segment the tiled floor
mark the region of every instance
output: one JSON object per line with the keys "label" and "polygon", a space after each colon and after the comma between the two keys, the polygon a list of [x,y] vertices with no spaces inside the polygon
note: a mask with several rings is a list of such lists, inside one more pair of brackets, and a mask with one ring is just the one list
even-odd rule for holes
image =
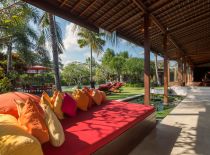
{"label": "tiled floor", "polygon": [[128,155],[171,155],[169,154],[176,155],[210,155],[210,89],[198,89],[194,88],[180,104],[160,123],[157,126],[131,153]]}

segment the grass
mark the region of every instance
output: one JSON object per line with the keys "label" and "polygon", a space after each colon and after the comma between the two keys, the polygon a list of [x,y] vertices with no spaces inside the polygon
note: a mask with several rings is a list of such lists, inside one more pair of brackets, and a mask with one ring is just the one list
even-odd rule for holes
{"label": "grass", "polygon": [[123,87],[122,86],[121,91],[120,93],[112,93],[108,95],[107,96],[108,99],[113,100],[121,99],[132,96],[137,95],[144,93],[144,88],[142,87]]}
{"label": "grass", "polygon": [[[144,87],[125,87],[125,86],[121,88],[121,92],[119,93],[113,93],[109,95],[107,95],[107,98],[111,100],[123,99],[124,98],[132,96],[137,95],[144,93]],[[163,89],[163,87],[154,87],[157,89]]]}
{"label": "grass", "polygon": [[174,109],[175,105],[170,105],[172,106],[165,106],[163,111],[157,111],[156,116],[157,119],[163,119],[164,118]]}

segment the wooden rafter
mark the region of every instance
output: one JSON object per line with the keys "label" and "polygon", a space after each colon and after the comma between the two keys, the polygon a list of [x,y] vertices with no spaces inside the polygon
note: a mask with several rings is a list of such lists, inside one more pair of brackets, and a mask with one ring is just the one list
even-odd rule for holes
{"label": "wooden rafter", "polygon": [[194,18],[190,19],[192,20],[187,20],[186,22],[182,22],[178,23],[169,29],[169,33],[171,33],[176,32],[174,31],[187,27],[185,26],[190,26],[197,23],[197,22],[201,22],[203,20],[209,19],[208,18],[210,15],[210,10],[209,10],[207,11],[203,14]]}
{"label": "wooden rafter", "polygon": [[68,0],[62,0],[64,1],[60,4],[59,8],[60,6],[60,8],[64,6]]}
{"label": "wooden rafter", "polygon": [[115,6],[111,8],[107,11],[100,17],[95,20],[94,23],[94,24],[98,25],[99,23],[98,22],[106,16],[107,16],[107,15],[110,11],[115,10],[115,8],[119,7],[123,2],[124,1],[120,1],[119,4],[118,2],[116,6],[115,4]]}
{"label": "wooden rafter", "polygon": [[77,1],[75,5],[72,7],[71,12],[72,12],[81,4],[83,0],[78,0],[80,1]]}
{"label": "wooden rafter", "polygon": [[134,15],[123,22],[122,22],[119,24],[113,27],[111,27],[111,32],[116,30],[116,29],[121,27],[126,24],[132,21],[134,20],[132,19],[137,19],[135,18],[139,17],[139,19],[143,17],[142,16],[143,14],[138,13]]}
{"label": "wooden rafter", "polygon": [[[163,18],[167,17],[174,14],[174,12],[177,12],[177,7],[178,5],[174,5],[172,6],[171,6],[169,11],[167,11],[167,14],[163,13],[167,10],[164,9],[160,12],[158,12],[158,17],[162,19]],[[182,9],[180,8],[184,8],[184,7],[193,3],[193,1],[189,1],[184,0],[180,1],[177,1],[178,4],[182,4],[184,5],[179,5],[180,10]],[[184,11],[187,10],[186,8]]]}
{"label": "wooden rafter", "polygon": [[[168,32],[167,31],[157,19],[154,15],[150,14],[150,16],[153,21],[157,26],[157,28],[158,26],[163,33],[164,33]],[[138,2],[135,0],[132,1],[137,5],[137,7],[143,11],[143,12],[148,13],[148,10],[147,9],[142,2],[143,1],[138,1]],[[169,34],[168,37],[168,38],[177,49],[181,51],[179,52],[182,52],[183,55],[185,53],[174,40]]]}
{"label": "wooden rafter", "polygon": [[[115,18],[119,16],[121,13],[122,15],[122,11],[123,13],[125,9],[126,10],[132,7],[130,6],[133,4],[130,4],[128,5],[115,14],[107,20],[105,20],[107,21],[103,23],[99,26],[104,27],[106,27],[109,22],[110,21]],[[115,22],[111,23],[114,24],[114,23]]]}
{"label": "wooden rafter", "polygon": [[48,3],[46,3],[46,0],[42,0],[41,2],[40,0],[38,4],[36,1],[30,1],[30,5],[31,4],[42,9],[46,10],[48,12],[56,12],[56,15],[61,17],[67,20],[69,20],[74,23],[87,28],[95,32],[98,32],[98,28],[97,27],[92,25],[83,19],[79,18],[77,18],[79,17],[71,14],[67,14],[65,11],[65,10],[59,8],[59,6],[56,7]]}
{"label": "wooden rafter", "polygon": [[158,1],[149,7],[149,12],[152,13],[157,11],[163,7],[169,4],[170,3],[172,2],[169,0],[167,1],[163,2],[165,3],[159,4],[163,1]]}
{"label": "wooden rafter", "polygon": [[89,6],[87,7],[86,8],[83,12],[81,12],[79,16],[83,16],[93,5],[97,2],[97,0],[93,0],[95,1],[91,2]]}
{"label": "wooden rafter", "polygon": [[112,0],[107,0],[97,11],[91,14],[88,18],[89,19],[90,19],[96,14],[102,10],[102,9],[107,7]]}

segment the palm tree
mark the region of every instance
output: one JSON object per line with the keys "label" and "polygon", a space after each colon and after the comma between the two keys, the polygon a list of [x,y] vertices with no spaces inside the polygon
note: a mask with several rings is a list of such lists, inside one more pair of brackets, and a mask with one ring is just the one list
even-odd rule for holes
{"label": "palm tree", "polygon": [[93,79],[92,70],[93,52],[97,54],[97,56],[103,52],[103,47],[105,44],[105,40],[101,39],[103,38],[101,37],[105,35],[102,33],[96,33],[87,29],[80,27],[77,29],[78,31],[77,35],[79,36],[78,43],[81,49],[82,48],[88,46],[90,49],[90,80],[91,88],[94,88],[94,83]]}
{"label": "palm tree", "polygon": [[[20,52],[24,55],[25,53],[25,56],[31,52],[30,49],[34,48],[34,42],[37,38],[36,32],[30,27],[29,22],[31,21],[35,23],[36,23],[38,18],[37,13],[37,11],[33,8],[29,7],[26,3],[22,2],[14,3],[8,0],[9,1],[1,1],[0,4],[4,7],[2,8],[0,13],[1,17],[0,24],[1,25],[0,30],[0,43],[1,47],[6,47],[7,49],[7,57],[8,55],[7,64],[7,73],[9,73],[12,67],[12,50],[15,49]],[[27,59],[28,63],[29,59]]]}
{"label": "palm tree", "polygon": [[61,87],[61,83],[59,69],[59,54],[63,53],[64,49],[64,47],[62,39],[62,33],[61,29],[56,21],[55,22],[55,17],[50,13],[45,12],[42,16],[39,22],[39,24],[41,28],[42,44],[46,44],[46,43],[49,39],[50,46],[52,51],[53,59],[53,66],[55,77],[55,83],[56,89],[62,91]]}

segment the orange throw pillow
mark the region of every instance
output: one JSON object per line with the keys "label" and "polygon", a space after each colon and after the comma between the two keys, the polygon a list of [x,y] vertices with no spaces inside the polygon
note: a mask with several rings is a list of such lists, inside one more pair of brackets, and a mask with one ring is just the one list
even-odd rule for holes
{"label": "orange throw pillow", "polygon": [[102,97],[99,91],[100,90],[97,90],[93,89],[92,91],[91,89],[90,95],[91,95],[94,102],[98,105],[100,105],[102,101]]}
{"label": "orange throw pillow", "polygon": [[102,99],[101,103],[104,103],[106,100],[106,95],[104,91],[99,91],[101,95]]}
{"label": "orange throw pillow", "polygon": [[74,91],[72,95],[74,99],[75,99],[77,103],[77,107],[81,110],[83,111],[87,111],[88,107],[89,99],[88,95],[84,92],[78,89]]}
{"label": "orange throw pillow", "polygon": [[94,103],[94,102],[91,95],[90,94],[91,90],[89,88],[85,87],[84,86],[83,91],[89,98],[88,107],[89,108],[91,108]]}
{"label": "orange throw pillow", "polygon": [[16,102],[17,106],[20,111],[20,115],[18,120],[21,127],[27,131],[29,133],[35,137],[39,140],[41,144],[46,142],[49,141],[49,136],[47,127],[45,123],[44,119],[41,114],[40,114],[38,109],[34,102],[30,99],[28,99],[25,103],[23,102]]}
{"label": "orange throw pillow", "polygon": [[1,94],[0,97],[0,114],[9,114],[17,118],[19,117],[16,104],[15,104],[14,100],[20,100],[26,102],[26,100],[30,98],[37,104],[39,104],[40,100],[40,97],[38,96],[26,93],[18,92],[8,92],[10,93]]}

